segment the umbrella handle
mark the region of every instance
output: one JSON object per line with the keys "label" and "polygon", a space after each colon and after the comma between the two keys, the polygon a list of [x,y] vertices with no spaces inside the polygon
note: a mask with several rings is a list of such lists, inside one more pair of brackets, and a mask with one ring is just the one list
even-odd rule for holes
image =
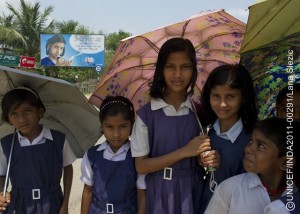
{"label": "umbrella handle", "polygon": [[9,176],[11,161],[13,150],[14,145],[15,141],[16,132],[16,128],[15,127],[12,141],[11,149],[10,147],[10,152],[7,166],[7,170],[5,180],[4,188],[3,192],[3,196],[5,199],[7,188],[8,188]]}

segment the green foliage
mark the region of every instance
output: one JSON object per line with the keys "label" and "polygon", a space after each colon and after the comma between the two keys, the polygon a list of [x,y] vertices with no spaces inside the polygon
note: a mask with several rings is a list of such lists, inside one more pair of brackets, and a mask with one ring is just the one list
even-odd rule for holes
{"label": "green foliage", "polygon": [[119,32],[118,33],[114,33],[108,34],[107,38],[106,39],[106,50],[109,51],[116,51],[116,50],[119,45],[121,40],[128,37],[132,35],[131,33],[122,31],[123,30],[119,30]]}
{"label": "green foliage", "polygon": [[40,33],[45,31],[47,28],[51,27],[52,23],[46,24],[50,15],[53,11],[53,7],[50,6],[45,8],[41,13],[40,5],[38,2],[34,4],[28,3],[27,4],[24,0],[20,0],[20,6],[18,9],[14,8],[11,4],[7,3],[7,7],[13,17],[14,21],[14,29],[22,35],[25,44],[18,46],[24,55],[33,56],[39,51],[40,37]]}

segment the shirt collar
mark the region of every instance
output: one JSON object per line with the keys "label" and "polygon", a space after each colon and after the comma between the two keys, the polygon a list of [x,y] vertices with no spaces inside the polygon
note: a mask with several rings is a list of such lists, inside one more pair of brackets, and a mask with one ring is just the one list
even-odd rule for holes
{"label": "shirt collar", "polygon": [[[254,188],[258,186],[260,186],[267,192],[266,188],[263,185],[260,178],[259,177],[256,173],[253,173],[247,172],[248,182],[248,187],[249,189]],[[298,187],[297,189],[296,185],[293,185],[293,192],[298,192]],[[288,188],[285,188],[287,189],[283,192],[282,196],[285,196],[287,194],[288,190]]]}
{"label": "shirt collar", "polygon": [[248,177],[247,175],[248,179],[248,185],[249,189],[254,188],[258,186],[262,186],[265,189],[259,177],[256,173],[248,173],[250,172],[247,173]]}
{"label": "shirt collar", "polygon": [[[156,110],[171,106],[172,105],[167,104],[163,99],[159,98],[152,98],[150,103],[151,105],[151,110]],[[188,98],[182,103],[181,104],[181,105],[179,109],[185,107],[186,107],[192,110],[193,112],[192,103],[191,105],[191,100],[192,99]]]}
{"label": "shirt collar", "polygon": [[[53,140],[53,139],[50,129],[46,128],[43,126],[41,133],[32,141],[31,145],[37,144],[41,141],[45,139]],[[29,140],[18,131],[17,130],[19,142],[22,144],[21,142],[23,142],[28,141],[29,143]]]}
{"label": "shirt collar", "polygon": [[[111,148],[107,142],[108,141],[104,141],[97,149],[97,151],[107,150],[111,153],[114,153]],[[124,144],[123,144],[117,152],[116,154],[122,153],[124,151],[128,151],[130,147],[130,142],[129,140]]]}
{"label": "shirt collar", "polygon": [[243,124],[241,118],[226,132],[222,133],[220,131],[220,123],[219,119],[217,119],[213,126],[214,130],[216,131],[216,135],[224,139],[229,140],[230,140],[233,144],[243,129]]}

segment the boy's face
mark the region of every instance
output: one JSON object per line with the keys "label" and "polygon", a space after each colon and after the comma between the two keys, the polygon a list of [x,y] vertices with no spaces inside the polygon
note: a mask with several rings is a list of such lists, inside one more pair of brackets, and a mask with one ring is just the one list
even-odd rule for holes
{"label": "boy's face", "polygon": [[[287,118],[287,116],[288,112],[291,116],[291,113],[292,113],[294,120],[300,121],[300,91],[295,91],[293,95],[293,107],[288,107],[287,109],[287,99],[285,99],[280,103],[279,104],[277,108],[277,114],[279,118]],[[292,110],[294,112],[291,112]]]}
{"label": "boy's face", "polygon": [[56,60],[57,58],[61,57],[61,55],[63,52],[65,45],[64,43],[55,43],[51,45],[50,50],[49,57]]}
{"label": "boy's face", "polygon": [[40,128],[39,124],[40,118],[42,118],[44,112],[42,108],[38,108],[29,104],[28,102],[23,102],[21,105],[14,109],[11,109],[8,115],[9,122],[19,131],[23,134],[22,135],[29,139],[30,141],[37,137],[38,136],[40,132]]}
{"label": "boy's face", "polygon": [[245,149],[245,155],[243,161],[244,167],[247,172],[256,173],[262,175],[274,175],[282,172],[282,167],[285,162],[285,157],[278,157],[279,152],[278,148],[271,140],[267,138],[258,130],[254,130],[252,134],[252,138],[248,144]]}

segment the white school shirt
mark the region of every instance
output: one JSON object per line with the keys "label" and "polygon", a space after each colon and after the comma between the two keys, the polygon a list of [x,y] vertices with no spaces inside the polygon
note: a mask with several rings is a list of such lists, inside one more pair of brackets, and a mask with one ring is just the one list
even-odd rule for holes
{"label": "white school shirt", "polygon": [[[104,143],[100,144],[98,148],[97,147],[97,151],[103,151],[103,158],[108,160],[115,161],[122,161],[126,159],[126,156],[128,151],[130,147],[130,143],[128,142],[122,145],[116,153],[113,152],[106,140]],[[82,160],[81,166],[81,170],[82,174],[80,178],[83,183],[90,186],[93,186],[94,182],[93,181],[93,172],[90,161],[89,160],[86,152]],[[145,179],[145,175],[138,175],[138,178],[136,184],[138,189],[146,189]]]}
{"label": "white school shirt", "polygon": [[220,123],[219,119],[216,120],[213,126],[214,129],[216,133],[216,135],[224,139],[229,140],[233,143],[234,143],[237,138],[242,131],[243,129],[243,124],[241,118],[226,132],[222,133],[221,134],[220,127]]}
{"label": "white school shirt", "polygon": [[[133,129],[131,136],[131,148],[132,156],[135,157],[139,157],[143,156],[148,155],[150,151],[149,146],[148,133],[148,129],[146,125],[144,123],[138,115],[137,117],[134,124]],[[163,109],[164,113],[168,116],[180,116],[189,114],[189,109],[193,110],[191,102],[189,97],[185,102],[182,103],[177,111],[176,110],[173,105],[171,105],[167,104],[164,100],[159,98],[157,99],[152,98],[150,102],[152,111],[160,109]]]}
{"label": "white school shirt", "polygon": [[264,209],[264,214],[290,214],[290,213],[287,209],[285,205],[282,201],[278,199],[279,200],[276,200],[267,205]]}
{"label": "white school shirt", "polygon": [[[17,131],[17,136],[19,140],[20,144],[21,147],[30,146],[41,144],[45,143],[47,139],[52,140],[53,140],[53,138],[50,129],[43,127],[43,128],[40,134],[30,143],[30,142],[27,138],[23,136]],[[63,150],[63,167],[67,166],[73,163],[76,159],[76,157],[73,152],[66,138],[65,139]],[[7,167],[7,161],[3,151],[2,146],[0,146],[0,176],[4,176],[6,175]]]}
{"label": "white school shirt", "polygon": [[[245,173],[238,175],[234,176],[223,181],[216,189],[213,195],[205,212],[205,214],[262,214],[266,206],[271,203],[268,193],[266,189],[261,182],[261,181],[257,174],[253,173]],[[287,189],[282,195],[283,196],[287,194]]]}

